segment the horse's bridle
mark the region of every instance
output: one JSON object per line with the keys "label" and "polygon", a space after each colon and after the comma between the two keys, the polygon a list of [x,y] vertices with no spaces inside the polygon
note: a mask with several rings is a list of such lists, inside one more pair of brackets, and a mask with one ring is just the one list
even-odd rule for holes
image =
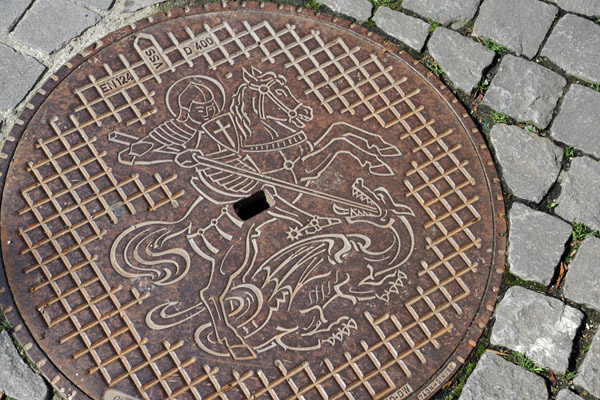
{"label": "horse's bridle", "polygon": [[252,83],[248,86],[253,90],[258,91],[259,95],[258,114],[261,119],[267,119],[265,112],[265,100],[267,97],[285,113],[288,117],[288,122],[292,123],[293,120],[298,117],[298,109],[304,105],[295,99],[298,102],[294,108],[289,107],[273,94],[270,87],[277,83],[282,83],[277,79],[273,79],[272,81],[258,85]]}

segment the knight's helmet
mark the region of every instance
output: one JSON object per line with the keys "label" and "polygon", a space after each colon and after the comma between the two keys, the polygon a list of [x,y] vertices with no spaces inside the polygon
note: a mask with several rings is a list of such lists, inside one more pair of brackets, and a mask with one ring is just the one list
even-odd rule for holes
{"label": "knight's helmet", "polygon": [[194,103],[208,107],[212,105],[217,113],[221,110],[220,109],[215,99],[214,93],[210,88],[200,81],[192,80],[179,95],[177,99],[179,108],[179,114],[177,118],[178,120],[182,121],[186,120],[190,111],[192,103]]}

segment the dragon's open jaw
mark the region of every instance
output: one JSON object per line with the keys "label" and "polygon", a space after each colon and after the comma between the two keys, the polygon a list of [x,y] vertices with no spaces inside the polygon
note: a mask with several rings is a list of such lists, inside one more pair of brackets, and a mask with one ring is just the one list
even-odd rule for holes
{"label": "dragon's open jaw", "polygon": [[377,211],[371,211],[364,209],[350,206],[346,208],[335,203],[333,207],[336,214],[343,216],[350,220],[369,218],[381,218],[383,215],[383,211],[380,205],[383,199],[367,187],[364,184],[364,180],[358,177],[352,185],[352,196],[370,208]]}

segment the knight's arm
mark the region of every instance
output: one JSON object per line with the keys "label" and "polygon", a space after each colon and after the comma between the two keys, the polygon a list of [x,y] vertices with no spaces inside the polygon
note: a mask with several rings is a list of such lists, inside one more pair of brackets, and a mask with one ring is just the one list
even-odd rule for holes
{"label": "knight's arm", "polygon": [[201,160],[204,158],[203,153],[200,149],[187,149],[177,154],[176,153],[174,160],[176,164],[184,168],[193,168],[199,165]]}
{"label": "knight's arm", "polygon": [[147,135],[141,138],[134,137],[129,135],[118,132],[112,132],[109,136],[109,140],[116,143],[128,146],[119,153],[118,158],[120,163],[127,165],[146,165],[169,162],[172,162],[177,154],[185,149],[184,147],[173,144],[166,146],[158,141],[151,135]]}

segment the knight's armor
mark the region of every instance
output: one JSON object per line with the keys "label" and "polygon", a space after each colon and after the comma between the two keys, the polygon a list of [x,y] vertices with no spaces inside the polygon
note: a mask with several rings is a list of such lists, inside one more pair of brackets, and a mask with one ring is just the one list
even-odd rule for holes
{"label": "knight's armor", "polygon": [[[119,154],[119,161],[128,164],[141,164],[152,163],[162,159],[167,160],[172,160],[174,154],[178,154],[184,149],[196,146],[190,146],[190,141],[197,138],[199,126],[193,123],[179,121],[172,119],[163,123],[152,130],[146,136],[131,144],[129,149],[124,151]],[[156,153],[169,154],[165,157]]]}

